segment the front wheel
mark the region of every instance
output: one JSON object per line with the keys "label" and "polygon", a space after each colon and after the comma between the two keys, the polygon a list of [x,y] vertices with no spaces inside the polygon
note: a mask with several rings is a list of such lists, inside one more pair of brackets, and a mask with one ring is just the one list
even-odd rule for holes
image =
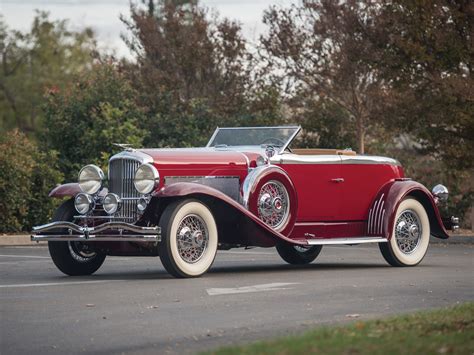
{"label": "front wheel", "polygon": [[308,264],[315,260],[319,254],[322,248],[321,244],[309,247],[303,246],[292,245],[285,243],[279,243],[276,247],[277,251],[284,261],[290,264],[297,265],[301,265]]}
{"label": "front wheel", "polygon": [[211,267],[216,255],[218,243],[218,235],[216,222],[211,212],[204,204],[199,201],[191,199],[176,201],[167,206],[160,219],[159,223],[162,233],[162,240],[160,244],[159,251],[160,258],[166,270],[172,275],[180,278],[201,276]]}
{"label": "front wheel", "polygon": [[[57,268],[65,274],[71,276],[79,276],[90,275],[97,271],[104,262],[106,255],[92,250],[89,247],[88,243],[69,241],[49,241],[48,246],[49,252],[52,259]],[[75,210],[73,200],[71,199],[62,204],[56,211],[52,219],[54,221],[74,221]]]}
{"label": "front wheel", "polygon": [[413,198],[406,198],[400,204],[396,212],[395,221],[390,240],[384,243],[379,243],[379,247],[384,258],[390,265],[399,267],[404,266],[414,266],[420,263],[424,257],[428,249],[430,234],[430,225],[428,216],[422,204]]}

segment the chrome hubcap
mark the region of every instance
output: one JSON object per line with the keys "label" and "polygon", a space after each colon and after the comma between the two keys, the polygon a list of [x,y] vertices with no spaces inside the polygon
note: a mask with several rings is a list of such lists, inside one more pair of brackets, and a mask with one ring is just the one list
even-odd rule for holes
{"label": "chrome hubcap", "polygon": [[90,260],[96,256],[96,252],[89,250],[89,248],[87,245],[80,242],[68,242],[68,248],[71,255],[74,259],[80,262],[86,262]]}
{"label": "chrome hubcap", "polygon": [[395,229],[395,236],[399,250],[406,254],[409,254],[415,251],[419,244],[421,239],[422,231],[421,223],[419,218],[417,214],[412,210],[404,210],[399,216],[396,222]]}
{"label": "chrome hubcap", "polygon": [[207,226],[202,218],[194,214],[192,214],[184,217],[179,224],[176,237],[177,239],[177,246],[180,257],[185,261],[189,263],[194,263],[199,261],[207,248],[209,237]]}
{"label": "chrome hubcap", "polygon": [[301,246],[297,245],[298,246],[293,246],[293,247],[297,252],[304,253],[309,251],[310,249],[310,247]]}
{"label": "chrome hubcap", "polygon": [[268,225],[274,228],[277,228],[285,222],[289,213],[289,199],[287,191],[283,184],[275,180],[271,180],[262,186],[258,200],[258,213],[261,220]]}

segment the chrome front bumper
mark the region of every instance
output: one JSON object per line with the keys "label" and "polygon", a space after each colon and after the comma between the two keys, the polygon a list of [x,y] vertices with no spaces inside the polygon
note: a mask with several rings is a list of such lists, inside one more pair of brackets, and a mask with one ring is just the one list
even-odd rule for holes
{"label": "chrome front bumper", "polygon": [[31,238],[32,241],[85,241],[89,242],[98,241],[123,241],[146,242],[161,242],[161,231],[159,226],[149,227],[139,226],[123,222],[107,222],[94,227],[83,227],[71,222],[59,221],[35,227],[33,227]]}

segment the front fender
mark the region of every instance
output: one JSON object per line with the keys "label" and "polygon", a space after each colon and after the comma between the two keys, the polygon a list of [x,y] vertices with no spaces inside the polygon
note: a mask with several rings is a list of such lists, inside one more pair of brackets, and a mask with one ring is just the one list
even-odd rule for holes
{"label": "front fender", "polygon": [[411,180],[402,179],[398,179],[389,182],[381,188],[373,202],[369,211],[367,226],[367,234],[371,236],[382,236],[390,240],[394,224],[398,207],[402,200],[407,197],[413,197],[421,203],[427,212],[430,223],[430,234],[438,238],[445,239],[450,238],[444,226],[438,209],[431,193],[426,187],[419,183]]}
{"label": "front fender", "polygon": [[[68,183],[60,185],[56,186],[53,190],[52,189],[48,196],[54,198],[74,197],[79,193],[83,191],[80,188],[78,183]],[[100,197],[104,197],[108,193],[108,189],[106,188],[102,188],[98,194]]]}
{"label": "front fender", "polygon": [[73,197],[77,195],[77,194],[81,192],[81,190],[78,183],[68,183],[66,184],[58,185],[49,193],[49,197],[56,198]]}
{"label": "front fender", "polygon": [[153,193],[152,198],[152,202],[158,203],[164,199],[182,198],[186,197],[199,199],[205,203],[211,210],[215,216],[219,231],[219,241],[222,243],[269,247],[274,246],[280,241],[284,241],[296,245],[307,245],[307,241],[291,239],[269,227],[256,216],[239,203],[223,193],[211,187],[199,184],[183,182],[168,185]]}

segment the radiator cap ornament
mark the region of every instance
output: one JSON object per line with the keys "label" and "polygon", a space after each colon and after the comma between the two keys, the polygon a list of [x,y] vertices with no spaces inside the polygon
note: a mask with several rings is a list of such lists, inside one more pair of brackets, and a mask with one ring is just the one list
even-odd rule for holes
{"label": "radiator cap ornament", "polygon": [[125,151],[130,151],[130,152],[135,150],[132,146],[132,144],[122,143],[112,143],[112,145],[113,145],[120,148]]}

